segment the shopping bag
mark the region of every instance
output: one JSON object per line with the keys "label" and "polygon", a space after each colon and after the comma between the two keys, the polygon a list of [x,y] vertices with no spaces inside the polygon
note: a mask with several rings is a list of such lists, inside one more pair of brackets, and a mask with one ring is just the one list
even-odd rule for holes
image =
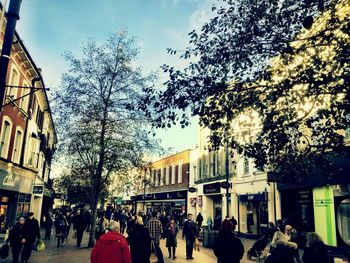
{"label": "shopping bag", "polygon": [[9,246],[7,243],[3,245],[0,249],[0,257],[3,259],[7,258],[9,254]]}
{"label": "shopping bag", "polygon": [[150,263],[157,263],[158,261],[157,255],[156,254],[154,241],[152,239],[151,244],[151,252],[150,259]]}
{"label": "shopping bag", "polygon": [[72,238],[75,239],[77,238],[77,234],[75,230],[72,235]]}
{"label": "shopping bag", "polygon": [[33,250],[39,252],[45,250],[45,246],[46,247],[43,241],[39,240],[37,242],[36,240],[34,244],[33,245]]}

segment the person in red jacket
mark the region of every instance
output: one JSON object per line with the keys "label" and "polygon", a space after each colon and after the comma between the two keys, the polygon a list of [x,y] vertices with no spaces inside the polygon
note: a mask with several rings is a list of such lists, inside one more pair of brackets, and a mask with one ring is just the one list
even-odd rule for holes
{"label": "person in red jacket", "polygon": [[108,227],[109,232],[103,235],[99,238],[92,251],[90,257],[91,263],[132,263],[129,247],[126,238],[118,233],[119,231],[119,226],[118,222],[111,220]]}

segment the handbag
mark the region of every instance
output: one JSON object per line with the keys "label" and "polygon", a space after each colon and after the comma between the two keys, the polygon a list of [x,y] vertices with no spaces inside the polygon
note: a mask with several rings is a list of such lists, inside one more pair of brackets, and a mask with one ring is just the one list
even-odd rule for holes
{"label": "handbag", "polygon": [[153,240],[151,240],[151,252],[150,259],[150,263],[157,263],[158,261],[158,260],[155,249],[155,245]]}
{"label": "handbag", "polygon": [[9,254],[9,246],[6,242],[0,249],[0,257],[3,259],[7,258]]}
{"label": "handbag", "polygon": [[37,240],[33,245],[33,250],[39,252],[44,251],[46,246],[45,247],[45,243],[43,241],[39,240]]}

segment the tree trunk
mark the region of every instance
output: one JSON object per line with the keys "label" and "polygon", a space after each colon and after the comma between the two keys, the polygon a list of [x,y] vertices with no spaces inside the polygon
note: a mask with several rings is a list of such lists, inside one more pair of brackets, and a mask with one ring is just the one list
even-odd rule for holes
{"label": "tree trunk", "polygon": [[99,190],[97,189],[95,189],[93,199],[92,197],[91,208],[92,213],[91,218],[91,226],[89,238],[88,247],[91,248],[94,246],[95,240],[95,234],[96,224],[97,212],[99,196]]}

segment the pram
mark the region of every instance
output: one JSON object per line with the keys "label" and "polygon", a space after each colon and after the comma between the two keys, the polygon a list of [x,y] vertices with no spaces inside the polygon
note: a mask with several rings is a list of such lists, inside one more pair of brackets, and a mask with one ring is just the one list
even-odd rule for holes
{"label": "pram", "polygon": [[260,262],[262,253],[263,250],[265,249],[269,242],[268,235],[264,235],[260,238],[259,238],[247,252],[247,257],[250,261],[253,257],[256,258],[256,261]]}

